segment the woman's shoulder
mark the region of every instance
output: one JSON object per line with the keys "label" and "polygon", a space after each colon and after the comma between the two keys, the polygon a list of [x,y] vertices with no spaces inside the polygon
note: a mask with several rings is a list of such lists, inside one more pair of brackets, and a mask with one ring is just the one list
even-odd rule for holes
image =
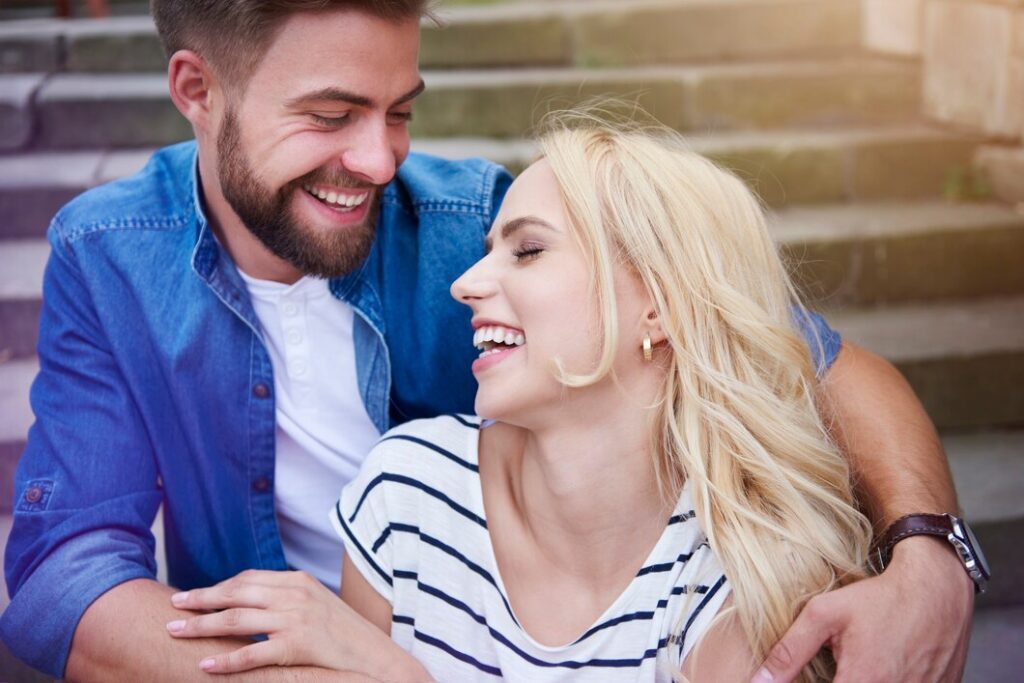
{"label": "woman's shoulder", "polygon": [[478,472],[477,444],[479,436],[481,419],[475,416],[452,414],[431,418],[414,420],[392,428],[382,436],[371,453],[380,459],[382,468],[399,471],[413,468],[417,470],[454,465],[467,471]]}

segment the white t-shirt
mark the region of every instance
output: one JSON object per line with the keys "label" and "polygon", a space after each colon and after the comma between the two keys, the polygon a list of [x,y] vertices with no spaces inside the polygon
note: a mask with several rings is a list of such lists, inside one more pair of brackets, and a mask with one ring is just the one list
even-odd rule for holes
{"label": "white t-shirt", "polygon": [[367,414],[358,388],[353,337],[353,307],[331,295],[327,280],[305,277],[291,285],[255,279],[239,271],[248,289],[273,366],[276,418],[275,508],[286,560],[292,567],[306,571],[336,591],[339,586],[342,550],[323,512],[335,502],[338,490],[356,475],[364,459],[380,435]]}
{"label": "white t-shirt", "polygon": [[437,681],[516,681],[543,683],[558,681],[609,683],[645,681],[669,682],[724,602],[731,589],[695,518],[687,486],[661,536],[631,583],[596,622],[568,645],[552,647],[539,644],[524,631],[513,612],[499,572],[487,526],[478,465],[479,417],[446,416],[411,422],[389,431],[371,452],[359,475],[344,490],[330,517],[352,561],[366,579],[393,607],[391,637],[420,661]]}

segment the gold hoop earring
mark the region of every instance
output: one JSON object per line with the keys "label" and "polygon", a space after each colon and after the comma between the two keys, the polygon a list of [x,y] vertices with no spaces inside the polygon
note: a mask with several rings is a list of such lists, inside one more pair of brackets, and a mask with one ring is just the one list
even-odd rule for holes
{"label": "gold hoop earring", "polygon": [[644,360],[648,362],[652,361],[653,357],[651,339],[649,334],[645,333],[642,346]]}

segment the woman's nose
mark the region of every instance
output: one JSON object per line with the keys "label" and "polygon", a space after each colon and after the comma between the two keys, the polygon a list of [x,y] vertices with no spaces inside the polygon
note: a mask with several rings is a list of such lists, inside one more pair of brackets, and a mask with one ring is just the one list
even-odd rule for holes
{"label": "woman's nose", "polygon": [[494,282],[487,275],[486,263],[487,257],[485,257],[472,266],[453,282],[450,289],[450,293],[455,300],[470,306],[473,301],[485,298],[494,292]]}

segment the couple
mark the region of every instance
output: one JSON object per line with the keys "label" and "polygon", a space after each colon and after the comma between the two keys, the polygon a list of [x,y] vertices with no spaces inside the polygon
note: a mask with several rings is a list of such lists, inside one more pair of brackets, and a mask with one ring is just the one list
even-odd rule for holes
{"label": "couple", "polygon": [[[848,583],[859,575],[867,540],[864,522],[851,510],[846,471],[821,432],[821,420],[847,456],[878,537],[904,514],[955,512],[955,497],[931,425],[892,367],[839,338],[813,315],[804,331],[824,374],[813,390],[807,346],[789,330],[789,293],[763,240],[727,246],[762,219],[734,180],[685,153],[661,150],[674,191],[657,193],[661,170],[646,179],[619,177],[615,151],[624,167],[650,172],[644,136],[599,135],[589,147],[585,131],[553,137],[546,157],[510,188],[508,173],[484,161],[449,162],[409,153],[406,123],[422,85],[416,65],[421,1],[258,0],[243,3],[155,0],[152,8],[170,57],[169,84],[174,102],[193,125],[197,141],[159,151],[140,174],[83,195],[57,214],[48,234],[53,248],[44,283],[39,376],[32,387],[36,419],[16,477],[15,521],[5,567],[12,602],[0,620],[0,636],[21,659],[68,680],[206,680],[205,670],[250,669],[246,658],[272,654],[266,667],[234,675],[238,680],[413,680],[432,672],[432,657],[463,650],[508,658],[496,634],[419,589],[410,571],[533,651],[556,651],[622,606],[622,618],[569,647],[586,648],[614,634],[614,648],[641,642],[625,634],[641,601],[669,585],[671,605],[654,620],[666,646],[643,661],[703,680],[703,666],[734,666],[762,679],[793,680],[824,644],[848,680],[956,681],[963,663],[974,590],[959,558],[943,539],[914,536],[897,544],[882,575]],[[481,430],[474,419],[413,422],[366,455],[387,429],[414,419],[471,411],[476,387],[468,368],[476,362],[480,386],[478,412],[501,420]],[[153,539],[148,529],[163,502],[170,589],[154,581]],[[452,562],[429,533],[411,534],[406,512],[421,524],[454,525],[447,546],[489,575]],[[430,643],[413,636],[431,620],[461,619],[458,638]],[[722,228],[662,233],[669,222],[642,223],[659,206],[701,226]],[[484,322],[484,357],[470,343],[470,309]],[[345,532],[345,605],[322,586],[337,588]],[[494,344],[498,326],[523,348],[503,350]],[[332,671],[322,657],[340,656],[350,673]],[[509,600],[497,613],[471,600]],[[405,658],[383,628],[431,671]],[[600,660],[631,656],[598,647]],[[326,513],[348,483],[333,521]],[[272,637],[255,644],[243,637],[258,632]],[[190,620],[207,609],[239,608]]]}

